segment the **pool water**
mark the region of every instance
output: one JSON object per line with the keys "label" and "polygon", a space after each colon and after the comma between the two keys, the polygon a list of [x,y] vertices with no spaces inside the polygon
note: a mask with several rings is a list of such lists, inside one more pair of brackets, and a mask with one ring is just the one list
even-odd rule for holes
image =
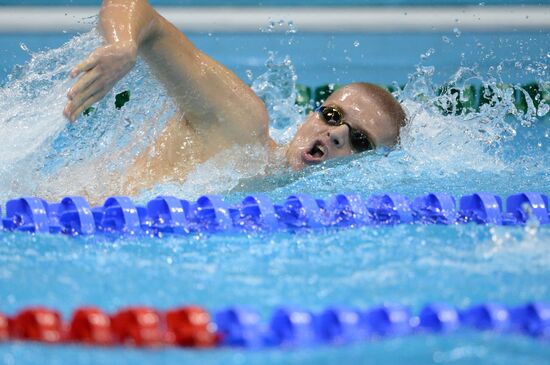
{"label": "pool water", "polygon": [[[24,306],[39,303],[59,309],[67,319],[76,306],[92,303],[108,311],[138,303],[165,310],[186,303],[198,303],[213,311],[236,303],[259,310],[266,318],[273,308],[283,303],[319,311],[330,304],[345,304],[364,308],[381,303],[404,303],[418,309],[427,302],[444,301],[462,306],[489,301],[520,304],[536,298],[548,300],[549,254],[550,231],[546,228],[533,232],[520,228],[469,226],[410,226],[290,233],[263,236],[219,235],[208,237],[175,237],[163,239],[128,239],[112,242],[95,239],[78,239],[56,236],[33,237],[25,234],[4,234],[1,244],[3,309],[10,314]],[[227,349],[207,351],[172,350],[96,349],[74,346],[46,346],[23,344],[5,344],[0,347],[4,363],[34,363],[48,359],[47,363],[131,363],[137,360],[155,363],[177,363],[183,361],[202,363],[332,363],[337,360],[349,363],[372,358],[378,363],[491,363],[516,363],[525,359],[531,364],[545,364],[550,354],[548,343],[515,335],[465,332],[450,335],[409,337],[329,348],[251,351]]]}
{"label": "pool water", "polygon": [[[364,308],[383,303],[401,303],[417,309],[428,302],[443,301],[462,307],[491,300],[513,306],[533,300],[550,301],[550,227],[408,225],[251,234],[188,235],[158,239],[139,237],[116,239],[4,233],[0,235],[0,309],[10,315],[27,305],[40,304],[59,309],[66,319],[76,307],[92,303],[109,312],[128,305],[141,304],[163,309],[193,302],[212,311],[236,304],[255,308],[266,318],[274,308],[285,303],[317,311],[331,304],[346,304]],[[183,183],[161,185],[134,198],[139,201],[163,192],[192,200],[204,193],[221,193],[229,203],[238,201],[248,194],[261,191],[278,203],[293,193],[307,193],[324,198],[338,192],[352,191],[364,195],[393,191],[413,197],[432,191],[443,191],[458,196],[486,190],[505,196],[522,190],[550,194],[550,121],[542,106],[525,114],[514,109],[506,93],[495,105],[485,105],[479,112],[445,116],[433,105],[438,99],[434,91],[443,83],[487,85],[549,82],[547,67],[550,35],[546,33],[345,35],[299,34],[276,35],[194,35],[198,45],[235,69],[265,100],[272,113],[272,134],[284,142],[302,116],[294,104],[294,81],[313,86],[325,83],[371,80],[377,83],[407,85],[397,93],[412,117],[402,133],[401,147],[393,151],[378,151],[312,168],[302,173],[280,172],[260,178],[239,164],[239,156],[263,156],[254,148],[235,148],[234,159],[221,156],[200,166]],[[0,194],[3,200],[25,193],[55,197],[78,190],[82,181],[94,180],[95,169],[86,169],[90,153],[108,156],[113,146],[125,145],[141,131],[149,115],[158,116],[160,126],[169,114],[163,108],[171,105],[142,63],[116,89],[132,89],[132,101],[117,111],[109,99],[99,104],[97,113],[68,128],[61,116],[69,67],[99,43],[95,34],[83,34],[58,49],[33,54],[29,63],[5,78],[0,94]],[[360,363],[547,364],[550,354],[549,342],[513,335],[464,331],[442,336],[421,335],[340,346],[246,351],[239,349],[199,351],[177,349],[141,350],[130,348],[111,349],[14,343],[0,344],[0,362],[6,364],[110,364],[114,363],[289,364]],[[74,179],[56,180],[56,174],[67,167],[73,169]],[[104,168],[120,171],[130,158],[125,156]],[[109,188],[98,183],[92,187],[108,194]],[[4,37],[6,44],[13,45],[13,38]]]}
{"label": "pool water", "polygon": [[[530,63],[540,61],[547,64],[550,35],[547,31],[529,32],[510,31],[496,32],[461,32],[460,26],[446,32],[351,33],[313,33],[301,32],[299,23],[294,25],[295,33],[268,32],[269,28],[267,24],[264,30],[257,33],[193,33],[188,36],[200,49],[223,63],[245,80],[249,79],[248,69],[255,78],[266,70],[265,64],[269,51],[289,56],[294,65],[299,83],[312,86],[333,82],[343,83],[361,80],[388,85],[394,81],[404,84],[418,63],[422,62],[435,67],[434,82],[439,85],[445,82],[462,66],[476,66],[481,75],[486,74],[491,67],[496,68],[500,63],[511,68],[500,71],[507,81],[515,84],[535,79],[524,67],[516,68],[515,61]],[[71,33],[46,33],[42,34],[0,34],[0,80],[5,81],[8,74],[12,74],[14,65],[22,65],[30,58],[29,54],[56,48],[76,35]],[[287,21],[282,26],[276,25],[273,30],[289,30]]]}

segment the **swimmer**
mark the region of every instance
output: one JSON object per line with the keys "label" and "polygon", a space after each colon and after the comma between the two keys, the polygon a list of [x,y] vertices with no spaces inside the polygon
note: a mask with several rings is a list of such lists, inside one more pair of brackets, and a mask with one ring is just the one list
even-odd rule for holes
{"label": "swimmer", "polygon": [[307,116],[290,143],[279,147],[269,135],[268,113],[264,104],[249,86],[228,69],[196,48],[185,35],[153,9],[146,0],[105,0],[101,8],[99,26],[105,42],[71,70],[70,76],[78,79],[68,92],[68,100],[63,114],[73,123],[85,109],[103,98],[134,66],[138,55],[142,56],[176,103],[177,110],[155,142],[139,155],[126,174],[128,193],[134,193],[162,182],[181,181],[192,169],[215,155],[236,145],[262,145],[273,154],[283,154],[290,169],[299,170],[331,159],[358,153],[381,146],[393,146],[398,142],[400,127],[405,123],[405,114],[400,104],[385,90],[369,83],[354,83],[343,86],[330,95],[321,107]]}

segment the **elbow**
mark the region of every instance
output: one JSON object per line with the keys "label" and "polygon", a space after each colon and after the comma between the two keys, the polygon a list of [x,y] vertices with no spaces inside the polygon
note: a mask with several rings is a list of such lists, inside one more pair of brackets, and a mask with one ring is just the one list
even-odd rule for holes
{"label": "elbow", "polygon": [[149,4],[146,0],[105,0],[99,12],[100,22],[100,29],[107,40],[112,42],[125,41],[134,41],[138,47],[152,37],[155,33],[158,26],[158,14]]}

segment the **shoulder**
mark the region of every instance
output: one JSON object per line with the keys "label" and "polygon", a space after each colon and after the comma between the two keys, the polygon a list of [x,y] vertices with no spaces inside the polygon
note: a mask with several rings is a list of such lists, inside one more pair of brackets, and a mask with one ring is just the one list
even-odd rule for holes
{"label": "shoulder", "polygon": [[215,123],[195,123],[195,125],[206,127],[209,132],[210,137],[213,137],[212,133],[216,135],[228,144],[255,144],[260,143],[267,146],[270,145],[269,126],[269,119],[268,112],[262,100],[255,95],[244,96],[241,104],[237,106],[238,110],[227,111],[227,114],[218,115]]}

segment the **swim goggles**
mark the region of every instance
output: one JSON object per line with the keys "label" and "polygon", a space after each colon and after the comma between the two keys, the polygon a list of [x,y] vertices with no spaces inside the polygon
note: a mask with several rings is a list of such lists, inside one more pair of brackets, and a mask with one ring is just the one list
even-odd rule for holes
{"label": "swim goggles", "polygon": [[332,126],[339,126],[344,124],[348,126],[349,130],[349,136],[350,142],[352,149],[356,152],[361,152],[374,149],[374,147],[368,136],[363,132],[359,130],[354,128],[350,125],[344,121],[344,114],[341,109],[334,105],[327,106],[321,106],[315,109],[315,112],[319,113],[319,114],[326,123]]}

